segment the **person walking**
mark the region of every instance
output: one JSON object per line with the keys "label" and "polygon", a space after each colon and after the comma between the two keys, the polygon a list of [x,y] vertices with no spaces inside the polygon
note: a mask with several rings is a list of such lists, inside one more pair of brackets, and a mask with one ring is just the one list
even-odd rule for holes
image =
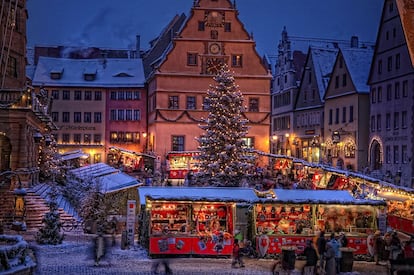
{"label": "person walking", "polygon": [[340,251],[341,246],[340,242],[338,240],[338,236],[334,233],[332,233],[330,239],[329,243],[330,243],[335,253],[335,261],[336,273],[339,274],[340,272],[340,266],[342,255],[341,249]]}
{"label": "person walking", "polygon": [[240,252],[239,240],[238,239],[234,239],[233,250],[233,257],[232,264],[232,268],[236,268],[236,264],[239,264],[240,267],[244,267],[245,266],[243,260],[242,261],[242,256]]}
{"label": "person walking", "polygon": [[318,257],[316,249],[315,249],[311,240],[307,240],[306,242],[306,246],[303,253],[306,258],[306,262],[303,271],[303,275],[312,275],[316,274],[316,268],[318,260]]}
{"label": "person walking", "polygon": [[379,261],[383,258],[384,242],[381,235],[381,232],[377,230],[374,234],[373,241],[374,260],[377,266],[378,264],[379,266]]}
{"label": "person walking", "polygon": [[326,245],[325,232],[323,231],[321,231],[319,236],[317,239],[316,243],[317,247],[317,251],[319,255],[319,268],[322,272],[323,271],[325,267],[324,264],[324,254],[326,250]]}
{"label": "person walking", "polygon": [[328,275],[335,275],[337,274],[336,269],[335,252],[331,242],[326,242],[326,248],[324,253],[325,263],[325,274]]}

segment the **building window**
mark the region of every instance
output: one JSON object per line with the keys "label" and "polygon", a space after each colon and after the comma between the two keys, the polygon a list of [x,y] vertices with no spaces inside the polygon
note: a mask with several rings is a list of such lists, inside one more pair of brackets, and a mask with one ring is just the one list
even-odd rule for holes
{"label": "building window", "polygon": [[57,112],[52,112],[51,115],[53,123],[54,122],[59,122],[59,113]]}
{"label": "building window", "polygon": [[71,122],[70,121],[70,113],[68,112],[63,112],[62,115],[62,122],[67,123]]}
{"label": "building window", "polygon": [[81,112],[74,112],[74,123],[81,123]]}
{"label": "building window", "polygon": [[205,22],[203,21],[198,21],[198,31],[205,31]]}
{"label": "building window", "polygon": [[52,90],[52,96],[53,100],[59,100],[59,91],[57,90]]}
{"label": "building window", "polygon": [[184,136],[172,136],[172,151],[184,151]]}
{"label": "building window", "polygon": [[341,108],[343,109],[342,116],[342,123],[345,123],[346,121],[347,116],[346,113],[347,108],[345,107]]}
{"label": "building window", "polygon": [[125,91],[119,91],[115,94],[117,94],[117,100],[125,100],[126,98]]}
{"label": "building window", "polygon": [[90,112],[84,112],[84,123],[91,123],[92,121],[92,113]]}
{"label": "building window", "polygon": [[407,127],[407,111],[402,111],[401,127],[404,129],[408,128]]}
{"label": "building window", "polygon": [[125,110],[121,109],[118,109],[117,112],[117,120],[120,121],[124,121],[125,119]]}
{"label": "building window", "polygon": [[371,128],[371,132],[375,132],[375,125],[376,127],[375,122],[375,116],[371,116],[371,124],[370,122]]}
{"label": "building window", "polygon": [[179,109],[179,100],[178,96],[169,96],[169,103],[168,108],[171,109]]}
{"label": "building window", "polygon": [[18,74],[17,65],[17,59],[13,57],[9,56],[9,59],[7,69],[7,75],[14,78],[17,78]]}
{"label": "building window", "polygon": [[379,103],[382,102],[382,87],[378,87],[377,92],[377,100]]}
{"label": "building window", "polygon": [[382,74],[382,60],[379,60],[378,63],[378,74]]}
{"label": "building window", "polygon": [[333,111],[331,108],[329,111],[329,123],[328,121],[329,125],[332,125],[333,121]]}
{"label": "building window", "polygon": [[94,112],[94,123],[101,123],[102,121],[102,113],[100,112]]}
{"label": "building window", "polygon": [[259,98],[249,98],[249,112],[259,112]]}
{"label": "building window", "polygon": [[196,66],[197,64],[197,57],[198,57],[197,53],[187,53],[187,65],[190,66]]}
{"label": "building window", "polygon": [[394,114],[394,129],[399,129],[399,114],[400,113],[396,112]]}
{"label": "building window", "polygon": [[86,144],[90,144],[91,142],[91,135],[89,134],[84,134],[84,143]]}
{"label": "building window", "polygon": [[339,124],[339,108],[336,108],[335,113],[335,124]]}
{"label": "building window", "polygon": [[403,97],[408,97],[408,81],[406,80],[404,80],[402,84],[402,91]]}
{"label": "building window", "polygon": [[353,122],[354,120],[354,107],[352,105],[348,108],[350,109],[349,112],[349,122]]}
{"label": "building window", "polygon": [[391,115],[392,114],[388,113],[386,115],[386,130],[390,130],[391,128]]}
{"label": "building window", "polygon": [[343,59],[341,56],[339,59],[339,68],[343,68]]}
{"label": "building window", "polygon": [[374,88],[372,88],[371,93],[371,103],[375,103],[376,101],[376,89]]}
{"label": "building window", "polygon": [[401,83],[397,82],[396,81],[394,89],[395,99],[400,99],[400,84]]}
{"label": "building window", "polygon": [[247,138],[243,138],[244,144],[245,147],[254,149],[255,147],[255,141],[254,137],[245,137]]}
{"label": "building window", "polygon": [[135,109],[133,112],[133,120],[136,121],[140,121],[141,119],[141,113],[139,109]]}
{"label": "building window", "polygon": [[187,96],[187,102],[186,106],[187,104],[186,108],[191,110],[195,110],[196,108],[196,97],[194,96]]}
{"label": "building window", "polygon": [[335,88],[339,88],[339,76],[335,76]]}
{"label": "building window", "polygon": [[231,32],[231,22],[225,22],[224,25],[224,31],[227,32]]}
{"label": "building window", "polygon": [[377,122],[376,120],[377,124],[377,128],[376,126],[377,130],[377,131],[381,131],[381,125],[382,121],[381,116],[379,113],[377,116]]}
{"label": "building window", "polygon": [[206,111],[210,110],[209,109],[209,104],[206,97],[203,97],[203,104],[202,109]]}
{"label": "building window", "polygon": [[84,100],[87,101],[91,101],[92,99],[92,92],[90,91],[85,91],[84,94]]}
{"label": "building window", "polygon": [[242,67],[242,55],[232,55],[232,67]]}
{"label": "building window", "polygon": [[126,132],[125,135],[125,141],[128,142],[132,142],[133,138],[132,137],[132,133],[130,132]]}
{"label": "building window", "polygon": [[118,141],[118,133],[116,132],[110,132],[110,142],[113,143],[117,143]]}
{"label": "building window", "polygon": [[396,70],[400,69],[400,64],[401,66],[400,61],[400,54],[398,54],[400,53],[396,54],[396,58],[395,63]]}
{"label": "building window", "polygon": [[117,92],[115,91],[111,91],[110,94],[110,100],[117,100]]}
{"label": "building window", "polygon": [[402,159],[401,158],[402,163],[408,163],[408,156],[407,145],[402,145],[401,155]]}
{"label": "building window", "polygon": [[399,163],[399,147],[398,145],[394,145],[393,149],[394,151],[394,163],[397,164]]}
{"label": "building window", "polygon": [[133,135],[133,142],[140,144],[140,133],[138,132],[134,132]]}
{"label": "building window", "polygon": [[387,93],[386,95],[387,101],[391,101],[392,99],[392,85],[390,84],[388,85],[387,86]]}
{"label": "building window", "polygon": [[216,30],[211,30],[210,35],[211,39],[216,39],[214,40],[218,39],[218,31]]}
{"label": "building window", "polygon": [[387,63],[387,69],[389,73],[392,69],[392,56],[390,56],[389,58],[388,56]]}
{"label": "building window", "polygon": [[75,90],[74,93],[74,100],[78,101],[82,100],[82,92],[79,90]]}
{"label": "building window", "polygon": [[63,90],[62,93],[62,100],[70,100],[70,91],[68,90]]}
{"label": "building window", "polygon": [[133,94],[133,100],[141,100],[141,92],[139,91],[134,91]]}
{"label": "building window", "polygon": [[347,84],[347,74],[343,74],[342,79],[342,85],[344,88]]}
{"label": "building window", "polygon": [[63,133],[62,136],[62,143],[69,143],[70,141],[70,134],[67,133]]}
{"label": "building window", "polygon": [[102,99],[102,92],[100,91],[95,91],[94,95],[95,93],[95,101],[101,101]]}
{"label": "building window", "polygon": [[110,111],[110,120],[113,121],[117,120],[117,117],[116,110],[112,109]]}
{"label": "building window", "polygon": [[385,149],[385,159],[386,163],[389,163],[387,164],[391,163],[391,148],[388,144]]}
{"label": "building window", "polygon": [[74,135],[74,143],[76,144],[80,144],[81,142],[81,134],[77,133],[75,134]]}

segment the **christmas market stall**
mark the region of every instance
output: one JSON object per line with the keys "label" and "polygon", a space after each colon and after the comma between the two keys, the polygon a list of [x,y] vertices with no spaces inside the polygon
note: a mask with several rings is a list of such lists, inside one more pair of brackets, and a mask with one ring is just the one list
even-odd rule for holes
{"label": "christmas market stall", "polygon": [[327,237],[332,233],[344,232],[348,239],[348,247],[353,248],[355,254],[368,254],[368,236],[377,230],[379,225],[385,226],[383,221],[378,221],[378,217],[386,211],[384,201],[376,200],[355,199],[347,190],[299,190],[273,189],[266,192],[255,192],[260,200],[254,204],[254,221],[256,246],[260,255],[277,254],[283,250],[289,248],[296,250],[296,253],[302,253],[307,240],[315,241],[320,231],[324,231]]}
{"label": "christmas market stall", "polygon": [[188,187],[145,187],[138,188],[141,211],[141,223],[139,233],[139,239],[142,245],[148,249],[150,255],[154,256],[162,254],[175,255],[210,255],[231,256],[235,226],[236,205],[252,204],[257,197],[252,189],[242,188],[226,188],[200,187],[196,188]]}
{"label": "christmas market stall", "polygon": [[197,171],[195,166],[196,162],[196,156],[201,153],[198,151],[181,151],[179,152],[173,151],[167,153],[166,160],[166,168],[169,181],[177,183],[173,185],[180,185],[180,183],[183,183],[188,173],[192,173]]}

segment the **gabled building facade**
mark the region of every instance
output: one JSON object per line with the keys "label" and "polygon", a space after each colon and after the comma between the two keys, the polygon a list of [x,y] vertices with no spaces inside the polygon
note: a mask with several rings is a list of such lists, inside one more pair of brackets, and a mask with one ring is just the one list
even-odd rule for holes
{"label": "gabled building facade", "polygon": [[353,47],[339,50],[328,86],[324,98],[324,140],[321,148],[323,149],[322,154],[332,166],[353,171],[362,171],[368,164],[369,115],[369,87],[367,84],[368,75],[373,53],[373,48],[364,48]]}
{"label": "gabled building facade", "polygon": [[287,136],[284,142],[287,149],[288,156],[290,151],[295,151],[296,156],[310,162],[317,163],[321,162],[321,147],[323,139],[324,96],[330,79],[334,63],[338,52],[338,48],[321,48],[310,46],[308,52],[307,57],[301,79],[299,91],[295,100],[294,117],[294,135]]}
{"label": "gabled building facade", "polygon": [[142,59],[73,59],[40,57],[34,73],[33,84],[38,93],[44,93],[53,100],[50,113],[57,130],[52,132],[58,146],[58,151],[62,154],[79,149],[89,155],[88,163],[95,163],[104,162],[125,164],[125,159],[114,159],[115,152],[111,148],[123,149],[137,153],[141,153],[145,150],[146,122],[146,96],[145,81]]}
{"label": "gabled building facade", "polygon": [[[234,4],[227,0],[200,0],[194,2],[189,17],[184,20],[180,16],[166,28],[167,33],[162,34],[152,45],[158,52],[158,56],[153,56],[153,51],[149,51],[147,56],[152,62],[146,62],[146,56],[143,57],[145,63],[151,65],[151,70],[148,74],[148,120],[149,138],[148,149],[152,151],[163,160],[169,151],[198,151],[198,142],[194,139],[201,135],[202,131],[198,126],[202,118],[208,115],[204,105],[204,99],[216,73],[224,63],[228,64],[230,70],[234,72],[235,80],[243,95],[247,109],[243,116],[248,119],[250,128],[246,140],[246,144],[260,151],[269,152],[270,104],[270,90],[271,74],[263,63],[255,48],[255,43],[252,36],[247,32],[238,17],[238,12]],[[176,22],[182,22],[181,27],[177,28]],[[163,48],[157,43],[164,43]]]}
{"label": "gabled building facade", "polygon": [[414,32],[412,20],[414,16],[414,5],[412,1],[396,0],[385,0],[384,4],[376,43],[376,47],[370,71],[368,83],[371,87],[370,96],[371,107],[370,116],[370,130],[369,153],[370,170],[390,181],[403,186],[414,187],[414,150],[413,146],[414,134],[413,130],[414,126],[414,95]]}
{"label": "gabled building facade", "polygon": [[[282,39],[279,41],[277,59],[275,67],[275,72],[273,76],[271,118],[271,153],[276,154],[282,154],[286,153],[286,149],[283,145],[284,139],[292,135],[294,130],[293,126],[294,114],[294,105],[297,95],[299,87],[300,79],[306,58],[306,54],[300,51],[296,50],[292,52],[290,39],[289,39],[286,27],[282,30]],[[297,156],[297,152],[290,152],[292,156]]]}

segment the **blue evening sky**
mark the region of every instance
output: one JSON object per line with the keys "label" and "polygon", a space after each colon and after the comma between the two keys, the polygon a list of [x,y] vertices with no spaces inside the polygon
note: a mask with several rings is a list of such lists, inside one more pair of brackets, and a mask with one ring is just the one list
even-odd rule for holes
{"label": "blue evening sky", "polygon": [[[193,0],[86,0],[28,0],[27,4],[29,16],[28,25],[28,46],[41,45],[60,45],[129,48],[135,47],[135,35],[141,35],[141,49],[148,50],[150,40],[159,35],[162,30],[176,14],[189,14]],[[381,15],[383,0],[236,0],[240,18],[248,32],[253,34],[259,54],[276,54],[278,41],[280,40],[283,26],[287,26],[289,36],[308,37],[348,40],[354,35],[358,36],[360,41],[375,42]]]}

